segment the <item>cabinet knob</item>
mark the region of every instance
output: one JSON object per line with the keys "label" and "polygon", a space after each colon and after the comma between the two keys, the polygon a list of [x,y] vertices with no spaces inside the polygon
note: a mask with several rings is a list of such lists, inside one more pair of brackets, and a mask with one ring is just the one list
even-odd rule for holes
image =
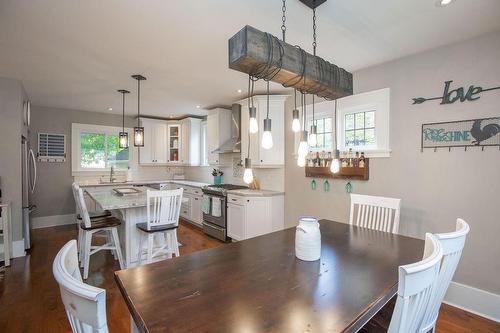
{"label": "cabinet knob", "polygon": [[247,199],[247,202],[251,201]]}
{"label": "cabinet knob", "polygon": [[263,162],[262,158],[260,161],[261,162]]}

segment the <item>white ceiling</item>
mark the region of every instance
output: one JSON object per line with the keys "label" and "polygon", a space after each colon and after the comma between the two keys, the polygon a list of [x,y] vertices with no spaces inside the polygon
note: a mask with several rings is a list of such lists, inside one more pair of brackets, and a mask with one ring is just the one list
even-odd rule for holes
{"label": "white ceiling", "polygon": [[[204,108],[216,105],[227,105],[243,96],[246,90],[247,78],[244,74],[228,69],[227,40],[246,24],[280,36],[281,14],[281,0],[180,0],[88,0],[84,1],[52,0],[0,0],[0,76],[21,79],[32,102],[37,105],[104,112],[111,106],[115,114],[121,112],[121,98],[116,89],[124,88],[132,91],[128,99],[127,114],[136,112],[136,82],[130,78],[130,74],[141,73],[149,79],[142,84],[142,109],[144,114],[161,116],[204,113],[203,109],[197,110],[196,104]],[[459,0],[446,7],[435,7],[435,0],[329,0],[318,8],[318,55],[351,71],[469,38],[491,31],[500,30],[500,0]],[[287,42],[300,45],[311,51],[311,11],[297,0],[287,0]],[[282,86],[272,85],[273,91],[280,91]],[[243,89],[243,94],[237,94],[237,89]],[[263,83],[256,86],[263,91]]]}

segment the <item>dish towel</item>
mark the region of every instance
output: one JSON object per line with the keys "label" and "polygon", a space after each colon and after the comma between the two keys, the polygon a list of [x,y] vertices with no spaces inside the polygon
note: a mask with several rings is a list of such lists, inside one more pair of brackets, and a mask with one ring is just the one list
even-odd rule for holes
{"label": "dish towel", "polygon": [[208,214],[210,213],[211,199],[209,196],[205,196],[205,194],[202,198],[202,212],[206,214]]}
{"label": "dish towel", "polygon": [[220,198],[214,198],[216,197],[212,198],[212,213],[211,215],[215,217],[220,217],[221,215],[221,202]]}

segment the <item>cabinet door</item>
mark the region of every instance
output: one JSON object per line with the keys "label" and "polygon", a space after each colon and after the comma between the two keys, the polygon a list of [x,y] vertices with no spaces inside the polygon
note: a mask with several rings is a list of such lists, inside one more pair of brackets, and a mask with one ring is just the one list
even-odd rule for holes
{"label": "cabinet door", "polygon": [[218,115],[214,113],[207,116],[207,134],[208,156],[208,163],[211,164],[215,164],[215,165],[219,164],[219,153],[211,153],[219,147],[219,141],[218,134],[219,130],[218,121]]}
{"label": "cabinet door", "polygon": [[192,221],[201,226],[203,220],[202,216],[201,203],[202,197],[197,195],[192,197],[191,213]]}
{"label": "cabinet door", "polygon": [[183,120],[181,123],[181,140],[182,144],[180,150],[180,163],[184,165],[190,165],[190,158],[189,160],[190,152],[190,121],[188,120]]}
{"label": "cabinet door", "polygon": [[245,206],[228,203],[227,214],[227,236],[235,240],[243,240],[246,238],[245,235],[246,222],[245,217]]}
{"label": "cabinet door", "polygon": [[168,151],[168,162],[171,164],[179,164],[181,159],[180,155],[181,147],[181,128],[180,124],[173,124],[168,126],[168,133],[167,137]]}
{"label": "cabinet door", "polygon": [[[145,120],[141,120],[141,124],[144,128],[144,147],[139,147],[139,164],[154,164],[154,148],[153,144],[154,140],[154,134],[155,128],[152,122]],[[134,138],[132,133],[131,142],[132,146]]]}
{"label": "cabinet door", "polygon": [[[280,101],[270,101],[270,108],[269,117],[272,121],[272,125],[273,147],[269,150],[262,148],[261,144],[262,140],[263,131],[259,130],[258,134],[259,136],[258,144],[259,154],[258,159],[260,166],[269,166],[284,165],[284,103]],[[259,125],[262,125],[264,120],[266,117],[266,108],[263,103],[259,103],[258,115]]]}
{"label": "cabinet door", "polygon": [[192,219],[191,214],[191,210],[192,196],[189,194],[183,194],[183,198],[189,199],[188,200],[188,201],[181,204],[180,216],[183,217],[183,218],[191,221]]}
{"label": "cabinet door", "polygon": [[246,214],[245,219],[249,222],[246,227],[246,239],[266,234],[272,232],[272,222],[270,216],[270,198],[255,198],[247,198],[245,203],[246,209]]}
{"label": "cabinet door", "polygon": [[154,131],[154,159],[156,164],[163,164],[167,163],[167,149],[166,145],[167,139],[167,125],[163,123],[156,123]]}

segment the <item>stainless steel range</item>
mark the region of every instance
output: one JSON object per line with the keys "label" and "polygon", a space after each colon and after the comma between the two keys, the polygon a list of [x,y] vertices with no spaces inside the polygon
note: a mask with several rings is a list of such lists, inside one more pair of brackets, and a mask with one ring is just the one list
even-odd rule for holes
{"label": "stainless steel range", "polygon": [[202,188],[203,194],[203,229],[204,233],[221,240],[226,241],[231,241],[227,236],[227,192],[230,190],[247,188],[246,186],[227,184],[221,184],[219,185],[210,185]]}

